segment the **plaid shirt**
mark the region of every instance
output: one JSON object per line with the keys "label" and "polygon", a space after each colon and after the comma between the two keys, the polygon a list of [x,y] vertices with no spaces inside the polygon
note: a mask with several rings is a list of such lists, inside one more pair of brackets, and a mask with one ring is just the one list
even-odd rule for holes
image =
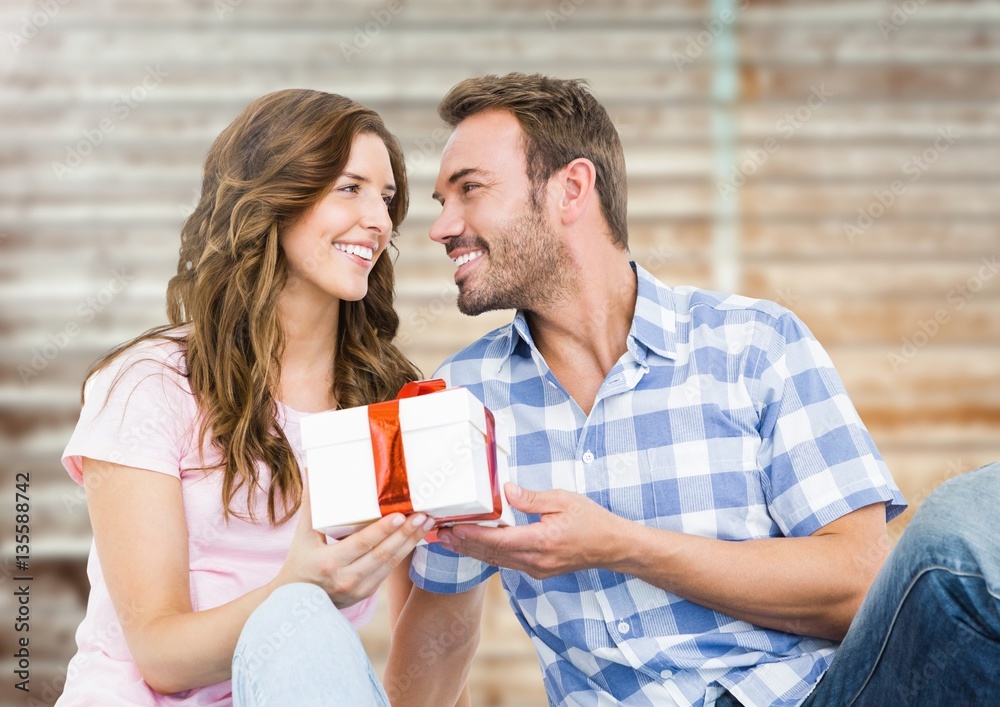
{"label": "plaid shirt", "polygon": [[[447,360],[435,375],[466,388],[494,412],[500,429],[510,432],[511,479],[527,489],[564,489],[582,494],[620,516],[645,525],[730,541],[787,536],[806,536],[843,515],[870,504],[885,503],[888,519],[900,514],[906,504],[845,391],[825,351],[795,315],[773,303],[685,287],[668,288],[634,263],[638,284],[635,312],[625,352],[600,386],[591,414],[586,416],[554,377],[533,342],[523,313]],[[759,627],[683,599],[626,574],[595,568],[538,581],[516,570],[498,570],[518,619],[534,642],[550,703],[557,705],[711,705],[726,688],[747,706],[799,705],[817,683],[832,659],[836,643]],[[499,569],[434,545],[416,549],[410,575],[418,586],[436,593],[465,592],[485,580]],[[516,512],[518,526],[538,519]]]}

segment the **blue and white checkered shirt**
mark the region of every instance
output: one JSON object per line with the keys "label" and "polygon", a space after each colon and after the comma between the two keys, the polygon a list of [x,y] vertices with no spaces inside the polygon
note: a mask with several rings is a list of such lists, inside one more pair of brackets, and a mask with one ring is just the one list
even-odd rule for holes
{"label": "blue and white checkered shirt", "polygon": [[[603,382],[590,415],[585,415],[556,379],[534,345],[523,313],[447,360],[435,375],[468,389],[495,413],[500,428],[510,432],[511,479],[528,490],[563,489],[583,494],[618,515],[641,524],[726,540],[807,535],[851,511],[875,503],[885,503],[888,519],[898,515],[906,505],[824,350],[795,315],[773,303],[686,287],[668,288],[635,264],[638,282],[636,308],[625,352]],[[552,705],[675,705],[710,706],[728,688],[745,706],[800,705],[827,668],[837,644],[756,626],[680,598],[629,575],[595,568],[538,581],[516,570],[498,570],[517,617],[534,642]],[[434,545],[417,547],[410,575],[418,586],[436,593],[464,592],[486,580],[497,568]],[[517,525],[533,522],[538,517],[516,512]]]}

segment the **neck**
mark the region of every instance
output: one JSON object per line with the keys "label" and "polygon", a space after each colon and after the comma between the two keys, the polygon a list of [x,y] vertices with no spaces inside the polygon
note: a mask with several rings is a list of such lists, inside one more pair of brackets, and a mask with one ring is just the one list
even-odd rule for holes
{"label": "neck", "polygon": [[335,405],[332,392],[335,355],[338,337],[339,312],[340,300],[328,296],[316,297],[287,286],[278,299],[278,312],[284,336],[284,345],[281,357],[281,377],[278,398],[293,408],[306,412],[325,410]]}
{"label": "neck", "polygon": [[608,242],[606,247],[584,249],[573,253],[576,268],[570,281],[567,296],[549,305],[545,305],[526,313],[533,340],[550,366],[587,360],[606,375],[624,352],[634,313],[637,288],[636,276],[631,267],[627,255]]}

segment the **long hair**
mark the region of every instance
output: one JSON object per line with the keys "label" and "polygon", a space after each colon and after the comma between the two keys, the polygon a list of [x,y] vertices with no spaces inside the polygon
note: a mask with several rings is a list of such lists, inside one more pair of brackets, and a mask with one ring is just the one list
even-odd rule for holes
{"label": "long hair", "polygon": [[[266,490],[268,520],[278,526],[294,515],[301,504],[302,481],[293,450],[278,423],[276,397],[284,335],[277,313],[278,298],[289,277],[285,255],[279,246],[279,235],[322,199],[346,166],[355,136],[375,133],[387,147],[397,191],[389,207],[394,239],[408,207],[405,165],[400,146],[375,112],[341,96],[310,90],[291,89],[271,93],[251,103],[215,140],[206,158],[200,202],[182,227],[179,265],[166,290],[168,325],[157,327],[114,349],[91,367],[88,378],[125,350],[150,339],[177,341],[186,349],[186,370],[175,371],[188,379],[202,419],[199,439],[211,442],[223,458],[222,501],[225,515],[255,520],[254,497]],[[420,375],[393,343],[400,321],[393,307],[394,275],[388,252],[371,268],[366,296],[358,302],[340,301],[332,393],[341,409],[391,399],[403,384]],[[264,490],[257,467],[261,462],[271,470],[271,484]],[[241,489],[246,491],[246,515],[233,507],[234,497]],[[189,324],[180,334],[170,330]]]}

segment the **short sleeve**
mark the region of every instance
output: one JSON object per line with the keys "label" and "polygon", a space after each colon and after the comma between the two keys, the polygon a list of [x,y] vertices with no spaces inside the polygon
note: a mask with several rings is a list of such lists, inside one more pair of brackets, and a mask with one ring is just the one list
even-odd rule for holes
{"label": "short sleeve", "polygon": [[455,553],[436,543],[416,546],[413,555],[410,570],[410,577],[416,586],[427,591],[440,594],[455,594],[471,590],[486,580],[498,571],[497,567],[489,565],[477,559]]}
{"label": "short sleeve", "polygon": [[[474,558],[458,554],[446,549],[439,543],[420,544],[414,550],[410,570],[410,577],[416,586],[427,591],[440,594],[454,594],[468,591],[482,583],[497,572],[497,568]],[[431,377],[443,379],[449,387],[453,385],[450,358]]]}
{"label": "short sleeve", "polygon": [[865,506],[880,502],[885,504],[887,521],[906,509],[906,503],[848,395],[828,355],[804,324],[788,311],[774,322],[758,364],[756,397],[760,412],[758,464],[766,476],[769,512],[786,536],[806,536],[840,517]]}
{"label": "short sleeve", "polygon": [[82,465],[84,457],[180,477],[182,459],[190,445],[196,406],[186,380],[179,372],[183,357],[178,350],[171,354],[164,343],[141,344],[121,354],[87,381],[79,420],[63,453],[62,463],[74,480],[82,485]]}

